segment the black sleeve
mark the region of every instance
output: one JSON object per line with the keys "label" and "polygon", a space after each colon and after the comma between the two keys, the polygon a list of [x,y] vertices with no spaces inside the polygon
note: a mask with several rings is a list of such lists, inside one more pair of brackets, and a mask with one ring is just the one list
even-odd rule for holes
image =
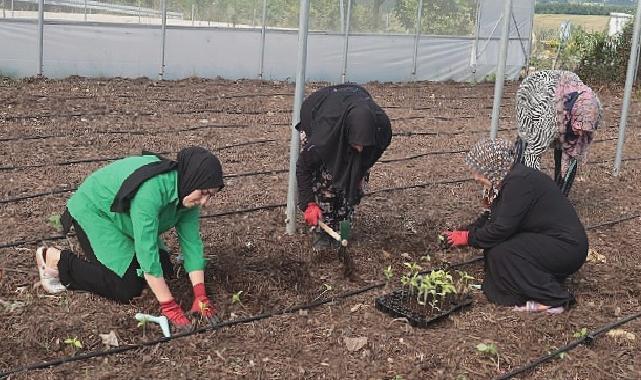
{"label": "black sleeve", "polygon": [[315,199],[312,187],[313,175],[314,171],[320,167],[321,163],[320,157],[316,153],[316,152],[308,148],[304,148],[298,159],[296,167],[296,172],[299,197],[298,201],[299,207],[303,212],[306,208],[308,203],[316,201]]}
{"label": "black sleeve", "polygon": [[486,210],[478,216],[478,217],[475,221],[471,223],[457,228],[457,230],[460,230],[469,231],[475,228],[479,228],[485,226],[485,225],[489,219],[490,215],[490,212]]}
{"label": "black sleeve", "polygon": [[503,187],[498,203],[492,213],[492,218],[482,226],[473,228],[469,230],[468,240],[470,245],[477,248],[491,248],[508,239],[517,232],[529,210],[533,200],[533,194],[532,187],[525,178],[519,177],[510,179]]}

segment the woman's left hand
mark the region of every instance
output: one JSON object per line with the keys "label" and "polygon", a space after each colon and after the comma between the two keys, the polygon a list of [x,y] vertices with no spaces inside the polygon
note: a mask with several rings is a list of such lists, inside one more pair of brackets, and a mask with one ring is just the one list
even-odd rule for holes
{"label": "woman's left hand", "polygon": [[216,315],[217,311],[214,304],[210,301],[206,294],[204,283],[199,283],[193,287],[194,296],[194,300],[192,305],[191,312],[200,314],[202,318],[206,319],[207,321],[216,323],[218,319]]}

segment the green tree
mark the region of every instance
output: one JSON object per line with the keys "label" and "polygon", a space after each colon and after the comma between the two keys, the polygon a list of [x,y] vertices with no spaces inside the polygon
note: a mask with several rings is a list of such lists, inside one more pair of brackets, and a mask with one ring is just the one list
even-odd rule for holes
{"label": "green tree", "polygon": [[[423,10],[421,22],[421,33],[426,34],[449,35],[473,35],[476,19],[477,0],[424,0],[423,5]],[[400,20],[403,26],[409,30],[415,30],[416,18],[419,0],[398,0],[395,9],[395,13]]]}

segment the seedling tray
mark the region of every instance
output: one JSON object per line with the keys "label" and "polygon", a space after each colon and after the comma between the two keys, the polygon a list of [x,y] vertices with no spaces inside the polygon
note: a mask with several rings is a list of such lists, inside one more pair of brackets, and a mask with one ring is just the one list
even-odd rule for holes
{"label": "seedling tray", "polygon": [[[409,297],[414,297],[413,295],[408,297],[407,290],[397,290],[393,292],[376,299],[375,303],[378,310],[395,318],[403,317],[407,319],[410,325],[414,327],[427,328],[433,323],[446,317],[451,314],[471,305],[473,300],[472,296],[468,296],[454,303],[450,303],[447,309],[424,315],[415,311],[411,310],[405,305]],[[427,313],[432,310],[430,306],[426,306],[425,309]]]}

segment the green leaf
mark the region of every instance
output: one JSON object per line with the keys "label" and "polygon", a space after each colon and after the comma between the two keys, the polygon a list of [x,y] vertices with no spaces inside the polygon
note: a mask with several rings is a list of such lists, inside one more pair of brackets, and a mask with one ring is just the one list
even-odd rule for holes
{"label": "green leaf", "polygon": [[48,221],[49,225],[58,230],[62,227],[60,219],[61,218],[59,214],[55,213],[54,213],[49,216]]}
{"label": "green leaf", "polygon": [[235,303],[242,304],[241,299],[241,295],[243,292],[244,291],[240,291],[233,293],[232,298],[232,304],[237,304]]}
{"label": "green leaf", "polygon": [[77,349],[82,349],[82,345],[80,340],[75,337],[73,338],[66,338],[64,342],[64,343],[69,345]]}
{"label": "green leaf", "polygon": [[578,331],[573,334],[573,337],[577,338],[581,338],[586,336],[588,332],[587,329],[588,328],[582,328],[582,329]]}

